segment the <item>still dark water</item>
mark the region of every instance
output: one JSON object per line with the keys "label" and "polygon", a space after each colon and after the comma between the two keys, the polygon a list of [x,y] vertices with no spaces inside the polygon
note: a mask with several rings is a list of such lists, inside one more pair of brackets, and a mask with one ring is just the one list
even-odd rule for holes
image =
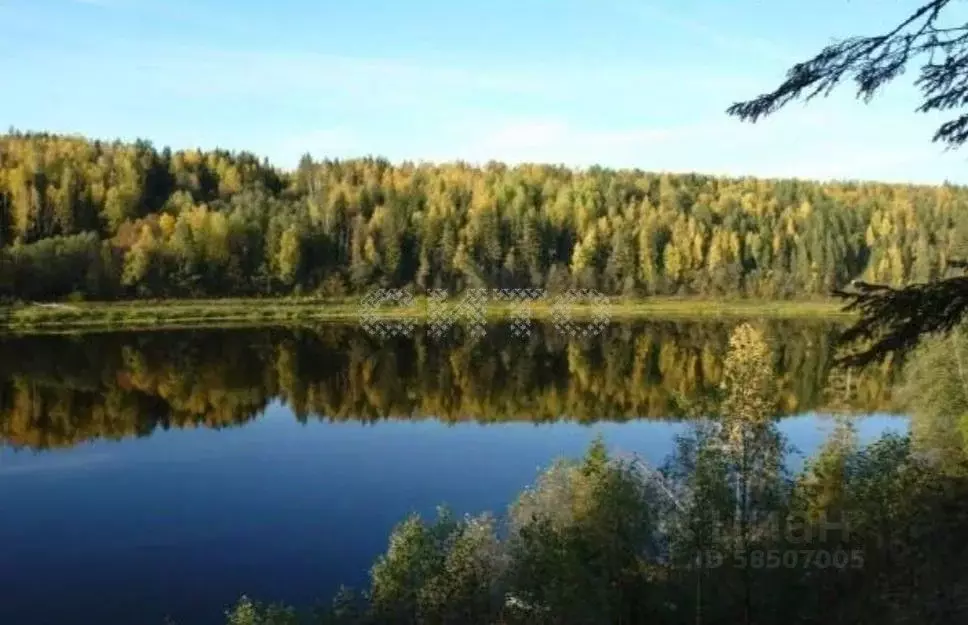
{"label": "still dark water", "polygon": [[[598,433],[611,447],[636,452],[657,465],[718,385],[732,322],[648,323],[610,326],[602,335],[574,341],[541,326],[526,340],[497,325],[473,344],[458,337],[375,339],[350,326],[327,326],[313,330],[241,330],[90,335],[82,337],[0,338],[0,624],[161,623],[167,615],[179,623],[215,623],[240,594],[307,605],[330,596],[341,583],[361,585],[375,556],[385,550],[388,532],[411,511],[429,514],[442,502],[459,512],[500,511],[556,457],[580,455]],[[822,323],[771,322],[764,325],[772,342],[784,413],[779,428],[805,456],[815,450],[832,426],[831,411],[855,414],[861,440],[908,428],[906,419],[890,415],[891,370],[875,370],[847,381],[829,373],[835,326]]]}

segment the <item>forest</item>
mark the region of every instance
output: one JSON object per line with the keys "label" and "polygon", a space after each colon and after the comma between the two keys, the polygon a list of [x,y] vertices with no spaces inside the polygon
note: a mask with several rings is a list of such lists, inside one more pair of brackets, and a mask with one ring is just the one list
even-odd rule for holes
{"label": "forest", "polygon": [[147,142],[122,143],[11,130],[0,138],[0,297],[3,301],[94,300],[308,295],[330,297],[358,294],[377,287],[460,290],[471,287],[569,289],[595,289],[608,295],[784,298],[823,297],[854,279],[898,285],[941,277],[968,248],[968,189],[954,185],[921,186],[852,181],[826,182],[740,178],[540,165],[391,163],[381,158],[319,161],[304,155],[296,171],[284,171],[248,152],[157,149]]}

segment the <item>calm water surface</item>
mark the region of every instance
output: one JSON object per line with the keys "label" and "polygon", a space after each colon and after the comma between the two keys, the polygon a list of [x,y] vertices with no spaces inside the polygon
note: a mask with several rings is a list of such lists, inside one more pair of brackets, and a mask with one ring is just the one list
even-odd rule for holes
{"label": "calm water surface", "polygon": [[[501,510],[557,456],[578,455],[600,433],[612,448],[636,452],[657,465],[717,386],[731,323],[641,323],[614,327],[591,339],[574,342],[540,326],[529,340],[517,339],[499,326],[475,344],[423,336],[381,342],[350,327],[329,326],[318,330],[217,331],[0,339],[0,502],[0,623],[162,623],[166,615],[181,623],[215,623],[240,594],[306,605],[331,595],[340,583],[361,584],[394,525],[412,511],[430,515],[441,502],[460,512]],[[802,453],[810,455],[834,424],[826,413],[833,409],[855,413],[861,440],[908,427],[904,418],[889,416],[890,371],[844,382],[828,373],[833,325],[769,323],[785,412],[779,428]]]}

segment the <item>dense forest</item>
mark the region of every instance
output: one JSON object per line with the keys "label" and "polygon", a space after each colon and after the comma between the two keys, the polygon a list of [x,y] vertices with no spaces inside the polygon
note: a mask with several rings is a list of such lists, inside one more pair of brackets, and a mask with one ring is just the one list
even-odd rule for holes
{"label": "dense forest", "polygon": [[[478,343],[432,340],[422,335],[385,341],[372,339],[351,326],[328,325],[314,330],[274,329],[91,334],[78,336],[0,337],[0,352],[20,356],[0,361],[0,443],[19,448],[42,449],[71,446],[88,440],[150,435],[159,428],[234,427],[260,417],[272,401],[283,401],[302,422],[314,419],[371,422],[387,419],[437,418],[446,422],[540,422],[686,418],[709,413],[723,379],[723,365],[731,324],[724,322],[683,323],[651,322],[610,326],[603,334],[585,339],[567,338],[540,324],[529,339],[516,338],[495,327]],[[774,321],[761,326],[771,341],[778,413],[786,415],[821,409],[868,413],[891,408],[890,388],[898,369],[889,363],[857,372],[849,380],[829,365],[837,328],[826,322],[801,323]]]}
{"label": "dense forest", "polygon": [[124,143],[11,131],[0,137],[0,298],[7,300],[80,299],[353,294],[378,286],[459,291],[468,286],[596,289],[605,294],[735,296],[769,298],[822,295],[854,278],[896,284],[929,280],[943,273],[968,243],[968,189],[949,185],[935,187],[856,182],[738,179],[593,168],[581,171],[547,165],[393,164],[378,158],[315,161],[307,155],[293,172],[282,171],[249,153],[158,150],[146,142]]}

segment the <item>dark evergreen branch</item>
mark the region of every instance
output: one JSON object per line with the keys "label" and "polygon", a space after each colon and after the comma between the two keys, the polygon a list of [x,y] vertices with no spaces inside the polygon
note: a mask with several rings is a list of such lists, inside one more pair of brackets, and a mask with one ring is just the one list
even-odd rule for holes
{"label": "dark evergreen branch", "polygon": [[[909,63],[922,56],[928,56],[915,83],[924,96],[917,112],[944,111],[965,106],[968,101],[968,24],[953,26],[939,26],[938,21],[943,11],[953,0],[932,0],[923,5],[887,33],[873,36],[854,37],[829,45],[811,59],[794,65],[788,72],[785,81],[774,90],[748,101],[735,103],[726,110],[728,114],[753,122],[770,115],[796,99],[808,101],[819,95],[827,96],[846,79],[852,79],[857,87],[857,97],[868,103],[882,87],[902,74]],[[950,147],[963,144],[968,138],[968,116],[961,116],[941,124],[932,140],[946,143]]]}
{"label": "dark evergreen branch", "polygon": [[[968,276],[960,276],[899,288],[854,281],[852,292],[838,290],[833,293],[846,300],[845,310],[861,313],[861,318],[840,336],[841,347],[859,343],[867,346],[858,351],[852,351],[838,357],[837,363],[846,366],[863,366],[882,360],[890,354],[911,349],[926,335],[949,332],[961,322],[968,310]],[[963,260],[949,264],[963,268],[968,266]]]}

